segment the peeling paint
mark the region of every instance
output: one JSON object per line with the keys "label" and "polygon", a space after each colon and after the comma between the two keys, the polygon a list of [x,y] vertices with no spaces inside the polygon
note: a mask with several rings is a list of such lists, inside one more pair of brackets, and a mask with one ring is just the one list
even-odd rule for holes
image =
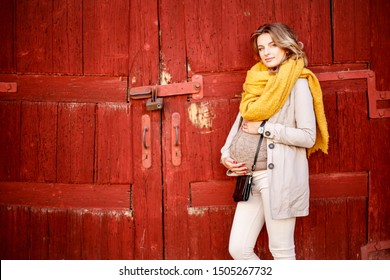
{"label": "peeling paint", "polygon": [[161,79],[160,83],[161,85],[165,85],[171,83],[172,79],[172,78],[171,74],[164,70],[161,73]]}
{"label": "peeling paint", "polygon": [[188,108],[189,119],[194,126],[200,128],[211,128],[212,126],[213,119],[215,118],[215,114],[211,108],[210,107],[210,103],[208,102],[198,102],[194,103],[191,103],[191,104]]}
{"label": "peeling paint", "polygon": [[205,215],[205,214],[208,210],[208,208],[204,207],[206,208],[196,207],[189,207],[191,208],[187,208],[188,214],[191,215],[197,216],[201,216]]}

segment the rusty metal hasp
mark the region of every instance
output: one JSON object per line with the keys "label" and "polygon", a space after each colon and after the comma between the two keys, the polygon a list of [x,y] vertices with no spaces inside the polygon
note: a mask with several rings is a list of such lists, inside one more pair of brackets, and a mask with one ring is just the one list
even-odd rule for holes
{"label": "rusty metal hasp", "polygon": [[[150,98],[149,107],[150,108],[162,109],[162,101],[156,101],[160,98],[171,96],[182,95],[188,95],[190,94],[193,99],[203,99],[203,76],[197,74],[192,77],[191,81],[187,82],[180,83],[176,83],[164,85],[147,86],[135,87],[130,89],[128,97],[128,102],[131,99],[137,100],[138,99],[143,99]],[[159,103],[161,104],[161,108],[157,108]]]}

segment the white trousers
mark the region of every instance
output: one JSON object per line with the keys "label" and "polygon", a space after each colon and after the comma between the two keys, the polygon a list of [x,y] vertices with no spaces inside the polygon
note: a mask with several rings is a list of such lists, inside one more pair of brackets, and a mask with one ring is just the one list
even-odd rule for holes
{"label": "white trousers", "polygon": [[248,260],[258,260],[259,258],[254,252],[254,247],[261,230],[265,222],[269,240],[269,247],[274,259],[295,259],[294,231],[295,227],[295,218],[281,219],[276,220],[271,217],[269,192],[267,174],[267,170],[255,171],[253,175],[252,192],[247,202],[238,202],[237,205],[231,230],[229,245],[229,252],[233,259]]}

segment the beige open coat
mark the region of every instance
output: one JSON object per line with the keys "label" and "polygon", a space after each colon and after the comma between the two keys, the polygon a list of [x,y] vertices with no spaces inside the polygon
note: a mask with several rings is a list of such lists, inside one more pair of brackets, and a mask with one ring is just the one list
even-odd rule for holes
{"label": "beige open coat", "polygon": [[[308,163],[306,149],[314,145],[316,137],[316,122],[312,96],[306,79],[298,79],[291,92],[288,99],[281,109],[273,116],[268,121],[265,126],[264,137],[267,144],[267,165],[270,193],[271,214],[274,219],[281,219],[308,215],[309,211],[309,176]],[[235,122],[232,127],[225,144],[221,150],[221,158],[230,157],[229,149],[234,136],[238,129],[240,119],[240,115],[238,115]]]}

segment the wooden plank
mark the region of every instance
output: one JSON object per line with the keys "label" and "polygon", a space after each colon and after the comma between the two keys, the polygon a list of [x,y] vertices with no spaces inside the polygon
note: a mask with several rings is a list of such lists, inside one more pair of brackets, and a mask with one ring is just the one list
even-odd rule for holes
{"label": "wooden plank", "polygon": [[191,207],[216,206],[231,205],[235,205],[232,196],[234,188],[235,182],[235,177],[230,180],[199,182],[190,183],[191,203]]}
{"label": "wooden plank", "polygon": [[19,180],[20,168],[20,160],[19,156],[20,144],[20,102],[16,101],[17,102],[1,102],[0,105],[0,156],[0,181],[14,181]]}
{"label": "wooden plank", "polygon": [[[308,56],[309,62],[311,65],[326,64],[331,64],[332,60],[332,55],[331,20],[331,14],[329,2],[328,0],[313,1],[307,1],[303,2],[298,0],[291,1],[275,0],[275,9],[274,13],[276,21],[285,23],[293,29],[299,38],[304,44],[304,49]],[[297,7],[299,7],[299,13],[296,12]]]}
{"label": "wooden plank", "polygon": [[324,198],[359,197],[368,197],[368,172],[347,172],[345,173],[339,173],[321,174],[311,175],[309,179],[310,181],[310,194],[311,198]]}
{"label": "wooden plank", "polygon": [[83,213],[82,226],[82,234],[81,239],[82,237],[81,249],[82,259],[91,260],[98,260],[103,259],[102,251],[103,247],[102,244],[105,240],[106,236],[102,236],[102,216],[100,211],[86,211]]}
{"label": "wooden plank", "polygon": [[[131,213],[127,210],[111,211],[100,210],[88,211],[84,209],[69,210],[69,209],[16,206],[0,206],[0,215],[2,223],[0,229],[1,259],[66,259],[70,260],[89,259],[132,259],[131,247],[134,238],[133,229],[133,221]],[[98,234],[99,230],[102,234]]]}
{"label": "wooden plank", "polygon": [[68,183],[93,183],[94,179],[94,166],[95,132],[95,104],[89,104],[59,103],[58,108],[58,127],[57,168],[57,182]]}
{"label": "wooden plank", "polygon": [[[133,122],[131,127],[132,131],[132,141],[134,172],[134,178],[132,186],[132,207],[137,225],[135,229],[134,255],[135,259],[164,259],[163,226],[168,223],[163,220],[163,191],[162,186],[163,182],[161,157],[162,159],[162,147],[168,147],[168,144],[161,144],[161,133],[171,133],[170,128],[162,129],[161,124],[161,111],[156,111],[148,112],[141,101],[136,101],[132,106]],[[151,165],[148,169],[142,166],[142,149],[143,143],[142,136],[143,132],[142,119],[143,115],[149,115],[150,119],[150,127],[147,133],[150,133],[151,161]]]}
{"label": "wooden plank", "polygon": [[325,112],[327,120],[329,135],[329,142],[328,155],[321,152],[317,152],[311,155],[309,159],[309,168],[310,174],[327,173],[331,173],[340,171],[340,156],[338,143],[339,135],[338,123],[337,94],[325,92],[323,97]]}
{"label": "wooden plank", "polygon": [[0,17],[0,22],[1,20],[0,27],[1,40],[0,49],[0,72],[14,72],[14,36],[13,32],[14,28],[14,17],[15,13],[14,8],[14,0],[5,0],[1,2]]}
{"label": "wooden plank", "polygon": [[29,255],[29,259],[38,260],[43,260],[48,259],[49,255],[49,246],[50,240],[48,218],[48,209],[40,208],[34,208],[29,211],[30,217],[28,225],[29,232],[29,236],[27,237],[30,242]]}
{"label": "wooden plank", "polygon": [[[196,162],[193,158],[182,156],[182,162],[180,166],[175,166],[172,164],[171,149],[172,138],[171,127],[171,119],[173,113],[179,113],[181,117],[187,114],[186,109],[183,105],[183,97],[177,97],[164,107],[164,120],[162,130],[162,145],[169,148],[163,150],[164,168],[163,172],[164,176],[164,232],[165,259],[188,259],[188,240],[185,236],[189,236],[187,207],[189,206],[189,185],[188,181],[190,177],[189,173],[195,171],[189,163]],[[186,144],[188,140],[185,139],[192,136],[186,136],[188,126],[185,120],[181,118],[179,131],[180,135],[180,145],[182,155],[190,155],[190,149],[195,149],[197,148]]]}
{"label": "wooden plank", "polygon": [[18,90],[14,93],[0,93],[0,100],[20,100],[41,101],[64,102],[79,102],[83,103],[88,102],[126,102],[127,86],[127,78],[119,77],[89,76],[52,76],[30,75],[0,75],[0,81],[7,82],[16,82]]}
{"label": "wooden plank", "polygon": [[53,10],[51,15],[52,19],[53,38],[52,39],[52,56],[52,68],[51,72],[55,73],[74,74],[83,74],[83,48],[82,50],[83,42],[82,34],[83,24],[83,1],[71,0],[60,1],[53,1]]}
{"label": "wooden plank", "polygon": [[369,224],[367,222],[368,213],[368,209],[367,205],[368,199],[366,198],[347,198],[347,210],[348,236],[347,240],[348,244],[348,254],[347,259],[352,260],[357,260],[361,259],[361,247],[367,244],[368,239],[367,232]]}
{"label": "wooden plank", "polygon": [[[332,2],[333,26],[333,47],[334,61],[335,63],[342,62],[365,61],[369,61],[370,57],[370,40],[367,34],[370,34],[370,1],[366,0],[362,0],[350,1],[345,0],[341,1],[336,1]],[[351,45],[360,46],[357,48],[350,48],[348,45]],[[350,42],[347,46],[346,42]]]}
{"label": "wooden plank", "polygon": [[223,111],[218,110],[214,109],[212,117],[212,128],[211,130],[215,132],[211,138],[211,170],[213,171],[212,178],[215,180],[221,180],[226,179],[226,168],[220,163],[221,153],[221,149],[225,143],[228,134],[236,118],[238,112],[239,104],[239,99],[233,100],[221,100],[217,101],[215,105],[212,106],[215,108],[223,108]]}
{"label": "wooden plank", "polygon": [[231,98],[240,98],[242,91],[242,86],[245,80],[245,74],[242,70],[238,72],[228,72],[207,74],[203,75],[204,89],[204,97]]}
{"label": "wooden plank", "polygon": [[297,259],[301,259],[306,260],[314,259],[325,258],[326,254],[326,247],[325,243],[326,229],[326,211],[323,210],[326,209],[326,200],[322,199],[311,200],[310,208],[310,212],[309,216],[297,219],[297,225],[301,224],[301,229],[300,234],[295,233],[296,245],[296,249]]}
{"label": "wooden plank", "polygon": [[[135,254],[135,225],[133,216],[131,211],[122,211],[121,216],[117,215],[116,222],[118,225],[118,243],[117,247],[112,249],[115,249],[118,255],[115,259],[124,259],[122,260],[136,259]],[[158,246],[155,250],[157,251],[161,250]]]}
{"label": "wooden plank", "polygon": [[129,1],[125,0],[112,1],[100,0],[85,0],[83,3],[83,41],[84,63],[84,74],[95,74],[128,75],[129,53]]}
{"label": "wooden plank", "polygon": [[156,0],[134,0],[130,2],[130,27],[129,58],[129,82],[132,87],[137,86],[154,85],[159,83],[159,33],[158,5]]}
{"label": "wooden plank", "polygon": [[[201,6],[197,1],[185,1],[185,25],[186,47],[188,55],[188,64],[189,71],[194,73],[233,70],[241,70],[249,68],[254,62],[251,49],[249,45],[250,34],[262,24],[266,22],[272,22],[275,18],[273,14],[274,8],[273,1],[247,1],[233,0],[231,1],[203,1]],[[258,13],[259,7],[263,13]]]}
{"label": "wooden plank", "polygon": [[210,221],[209,213],[209,209],[188,209],[189,218],[188,221],[189,232],[190,234],[188,237],[188,247],[189,252],[188,254],[190,259],[200,260],[205,259],[212,259],[211,240],[211,228],[212,221]]}
{"label": "wooden plank", "polygon": [[366,136],[370,133],[368,119],[366,92],[350,93],[346,94],[342,92],[338,94],[338,128],[339,134],[338,143],[340,155],[340,171],[369,170],[369,159],[366,154],[366,151],[369,150],[370,143]]}
{"label": "wooden plank", "polygon": [[24,73],[49,73],[82,74],[82,36],[81,32],[82,28],[82,2],[72,0],[53,2],[38,0],[27,1],[16,0],[16,12],[15,41],[17,65],[17,71]]}
{"label": "wooden plank", "polygon": [[[182,122],[183,124],[180,129],[182,145],[182,154],[187,155],[191,162],[195,162],[197,163],[196,167],[190,163],[188,165],[192,172],[188,174],[188,179],[192,181],[207,180],[212,178],[213,171],[210,164],[213,160],[211,151],[212,137],[214,133],[213,124],[213,120],[217,111],[217,109],[212,102],[204,101],[196,102],[187,103],[185,108],[187,112],[180,111],[181,116],[189,115]],[[177,104],[180,102],[176,99]]]}
{"label": "wooden plank", "polygon": [[[13,234],[13,214],[12,207],[4,206],[6,205],[0,205],[0,219],[1,223],[0,230],[0,243],[1,247],[0,254],[0,259],[3,260],[12,259],[16,259],[13,255],[13,249],[14,247],[12,242],[11,241],[14,235]],[[26,249],[24,248],[19,248],[22,249]]]}
{"label": "wooden plank", "polygon": [[58,208],[67,208],[65,209],[77,208],[94,209],[129,210],[130,206],[130,202],[129,185],[102,185],[80,184],[55,184],[19,182],[0,182],[0,205],[18,205],[35,207]]}
{"label": "wooden plank", "polygon": [[[6,241],[9,242],[11,246],[10,252],[6,252],[9,259],[23,260],[31,258],[31,248],[34,246],[31,242],[29,237],[32,231],[30,228],[31,218],[31,214],[28,208],[22,207],[8,207],[12,214],[12,219],[8,221],[10,224],[9,230],[11,234],[10,239]],[[7,222],[3,224],[8,224]],[[39,238],[42,240],[42,237]]]}
{"label": "wooden plank", "polygon": [[21,163],[20,178],[24,181],[49,182],[56,182],[56,156],[57,108],[57,103],[29,102],[23,102],[21,108],[22,112],[21,117],[21,144],[20,157]]}
{"label": "wooden plank", "polygon": [[370,185],[370,194],[368,203],[369,207],[368,212],[368,221],[369,225],[368,232],[368,243],[386,240],[389,239],[390,225],[390,206],[389,202],[390,192],[389,184],[390,180],[390,160],[390,141],[389,137],[390,133],[390,119],[377,119],[373,120],[370,120],[371,131],[373,132],[371,136],[371,146],[368,152],[370,156],[371,166],[369,183]]}
{"label": "wooden plank", "polygon": [[[159,16],[161,37],[160,42],[160,48],[161,56],[160,60],[161,65],[160,84],[168,84],[174,82],[181,82],[187,80],[186,46],[185,20],[184,7],[184,3],[181,1],[161,0],[163,1],[158,1],[159,5]],[[175,25],[171,25],[174,21]]]}
{"label": "wooden plank", "polygon": [[96,119],[96,152],[97,156],[96,161],[96,168],[95,181],[101,184],[105,184],[109,183],[116,184],[130,183],[132,181],[133,159],[131,144],[132,140],[131,129],[132,121],[130,108],[130,104],[110,103],[102,104],[97,104]]}
{"label": "wooden plank", "polygon": [[[327,198],[358,197],[368,197],[368,174],[365,172],[352,172],[348,173],[313,174],[309,177],[310,185],[311,199]],[[198,207],[230,205],[235,205],[232,198],[233,188],[234,190],[235,179],[231,178],[230,180],[195,182],[190,182],[191,207]]]}
{"label": "wooden plank", "polygon": [[49,240],[48,248],[48,252],[47,259],[56,260],[60,260],[69,259],[66,248],[68,243],[67,236],[68,229],[67,218],[67,213],[68,213],[67,209],[47,209],[48,236]]}
{"label": "wooden plank", "polygon": [[387,39],[390,38],[390,28],[387,27],[390,25],[390,17],[388,16],[388,12],[390,9],[390,2],[385,0],[376,0],[374,1],[369,1],[370,9],[370,23],[368,27],[370,29],[371,41],[370,39],[371,46],[369,56],[370,54],[370,62],[371,60],[370,68],[375,71],[376,75],[376,86],[377,90],[381,91],[390,90],[390,67],[388,67],[388,59],[384,59],[383,54],[387,54],[387,51],[390,47],[390,40]]}
{"label": "wooden plank", "polygon": [[48,73],[52,72],[52,62],[53,50],[52,46],[53,30],[51,26],[52,20],[52,3],[47,1],[37,0],[28,1],[16,0],[16,21],[15,30],[16,40],[15,42],[17,71],[25,73]]}
{"label": "wooden plank", "polygon": [[81,247],[82,259],[94,259],[98,260],[115,259],[133,259],[134,234],[132,232],[134,227],[132,219],[128,211],[104,211],[94,210],[92,211],[84,211],[82,215],[82,230],[81,234],[82,242]]}
{"label": "wooden plank", "polygon": [[82,259],[82,244],[83,240],[82,236],[83,214],[86,211],[83,209],[69,209],[67,212],[67,217],[66,221],[67,225],[66,240],[66,245],[63,249],[66,253],[67,259],[78,260]]}
{"label": "wooden plank", "polygon": [[338,260],[347,259],[348,255],[348,241],[347,204],[345,199],[334,199],[334,200],[327,201],[326,209],[322,210],[326,212],[326,219],[322,221],[325,223],[325,259]]}
{"label": "wooden plank", "polygon": [[[223,209],[209,209],[210,236],[211,241],[209,247],[199,247],[200,251],[201,249],[208,248],[210,256],[208,259],[220,260],[223,259],[230,259],[231,257],[228,251],[228,248],[230,232],[233,219],[234,209],[228,207]],[[203,231],[201,231],[201,238],[204,239]]]}

